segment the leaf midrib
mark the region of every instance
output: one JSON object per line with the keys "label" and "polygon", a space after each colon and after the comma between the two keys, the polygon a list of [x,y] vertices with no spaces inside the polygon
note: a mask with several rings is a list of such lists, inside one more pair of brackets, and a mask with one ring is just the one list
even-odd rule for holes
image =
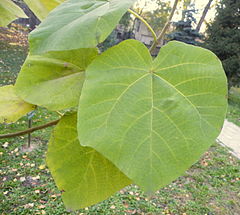
{"label": "leaf midrib", "polygon": [[[128,86],[118,97],[115,101],[112,107],[108,113],[107,117],[103,124],[100,126],[98,127],[102,127],[104,125],[108,126],[107,125],[107,124],[112,113],[116,106],[120,100],[130,88],[136,84],[137,82],[146,77],[149,75],[151,75],[151,84],[153,81],[153,76],[157,77],[158,78],[164,82],[169,86],[172,88],[188,102],[192,107],[195,111],[199,117],[200,121],[202,120],[206,121],[209,125],[215,129],[217,129],[210,124],[207,120],[203,118],[198,110],[190,100],[180,91],[169,82],[165,79],[158,75],[154,72],[147,72],[147,74],[145,74],[137,79],[129,85]],[[173,125],[180,133],[183,137],[187,145],[188,145],[187,137],[185,136],[175,123],[172,122],[172,119],[170,119],[170,120]],[[151,100],[152,104],[151,113],[151,118],[153,117],[153,109],[155,108],[153,104],[153,92],[152,90]],[[151,130],[150,128],[151,136],[151,142],[152,140],[153,127],[152,129],[153,124],[152,120],[150,120],[150,124]],[[152,149],[152,144],[149,144],[150,149],[150,153],[155,153]],[[174,157],[176,158],[174,153],[172,151]],[[153,90],[152,86],[151,89]],[[199,125],[202,126],[202,124]],[[151,164],[152,166],[152,161]]]}

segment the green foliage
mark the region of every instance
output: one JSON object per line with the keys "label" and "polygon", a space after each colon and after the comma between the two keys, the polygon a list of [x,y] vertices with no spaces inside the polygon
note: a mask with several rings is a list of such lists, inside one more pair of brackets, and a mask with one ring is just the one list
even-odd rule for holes
{"label": "green foliage", "polygon": [[[96,149],[110,160],[138,185],[148,192],[152,192],[169,183],[181,174],[194,163],[216,138],[222,125],[226,110],[226,87],[222,87],[226,84],[225,75],[220,63],[212,53],[204,49],[187,45],[177,42],[171,42],[162,48],[157,58],[153,61],[147,48],[140,42],[133,40],[127,40],[110,49],[94,60],[87,70],[87,74],[79,104],[78,123],[79,136],[81,144]],[[187,156],[191,152],[191,157]]]}
{"label": "green foliage", "polygon": [[229,121],[233,122],[234,123],[239,126],[240,126],[240,88],[236,88],[232,87],[229,91],[228,98],[229,103],[228,110],[228,117]]}
{"label": "green foliage", "polygon": [[156,32],[160,31],[164,26],[167,20],[171,10],[170,2],[164,2],[161,0],[157,0],[156,3],[157,5],[155,10],[151,11],[144,12],[142,15]]}
{"label": "green foliage", "polygon": [[14,84],[18,73],[27,56],[27,49],[28,51],[27,43],[27,39],[26,34],[23,34],[13,28],[5,29],[7,28],[0,28],[0,60],[0,79],[1,81],[0,86]]}
{"label": "green foliage", "polygon": [[56,182],[58,187],[63,193],[62,197],[65,204],[68,209],[73,210],[86,207],[90,205],[95,204],[110,197],[114,193],[128,185],[131,184],[131,180],[129,179],[123,174],[110,162],[104,157],[92,148],[81,146],[77,137],[77,114],[73,114],[63,117],[57,126],[54,130],[51,138],[49,144],[47,156],[47,163]]}
{"label": "green foliage", "polygon": [[119,20],[119,24],[124,26],[126,30],[127,29],[128,29],[130,24],[132,20],[131,15],[129,12],[126,12],[122,17],[120,21]]}
{"label": "green foliage", "polygon": [[16,92],[21,98],[30,103],[48,108],[50,110],[60,110],[77,106],[82,87],[85,77],[85,70],[98,53],[96,48],[91,49],[82,49],[58,52],[50,52],[41,56],[37,55],[29,55],[26,60],[16,81]]}
{"label": "green foliage", "polygon": [[110,35],[106,38],[106,40],[98,45],[99,50],[102,52],[106,51],[106,50],[115,45],[119,43],[119,39],[117,38],[118,34],[117,29],[114,29]]}
{"label": "green foliage", "polygon": [[207,33],[208,35],[205,41],[204,47],[208,48],[212,51],[219,57],[223,64],[228,80],[229,87],[234,86],[240,86],[240,26],[240,14],[239,10],[240,6],[240,1],[232,0],[222,0],[217,8],[217,14],[214,21],[208,26]]}
{"label": "green foliage", "polygon": [[232,122],[237,125],[240,126],[240,103],[238,103],[230,102],[228,106],[228,119],[231,123]]}
{"label": "green foliage", "polygon": [[[119,189],[132,182],[138,184],[146,193],[151,193],[169,183],[180,175],[196,161],[215,139],[219,133],[223,122],[226,110],[226,78],[220,62],[213,53],[204,49],[179,42],[171,42],[162,48],[157,58],[153,59],[145,46],[136,40],[127,40],[98,56],[96,46],[107,38],[126,11],[133,4],[135,0],[69,0],[54,9],[38,28],[30,34],[30,53],[19,75],[15,88],[18,95],[25,101],[54,110],[78,109],[78,113],[66,114],[60,121],[53,133],[49,146],[48,155],[48,163],[58,187],[62,190],[64,202],[68,208],[76,209],[93,204],[106,198]],[[4,100],[8,93],[2,91]],[[4,116],[4,111],[0,110],[0,114]]]}
{"label": "green foliage", "polygon": [[[154,215],[167,214],[181,214],[185,213],[190,215],[215,214],[221,214],[228,215],[236,213],[240,213],[239,190],[240,182],[239,178],[240,166],[240,160],[230,155],[228,150],[220,145],[214,144],[198,163],[195,164],[182,176],[172,183],[157,192],[150,199],[145,195],[140,188],[133,185],[127,187],[99,204],[91,206],[85,209],[81,209],[75,212],[67,211],[63,204],[60,192],[57,188],[47,166],[45,169],[39,169],[40,165],[44,164],[45,157],[45,153],[47,149],[47,141],[52,130],[48,128],[46,131],[38,131],[32,134],[33,138],[33,144],[38,147],[30,153],[22,151],[23,146],[27,141],[26,137],[23,138],[0,140],[0,142],[3,146],[8,141],[9,145],[5,148],[0,147],[2,172],[0,172],[1,182],[0,209],[1,213],[9,215],[24,214],[35,214],[40,213],[50,215],[108,215],[118,215],[147,214],[151,213]],[[43,108],[38,108],[34,121],[34,125],[39,125],[52,119],[56,119],[57,116],[50,112]],[[18,131],[26,127],[26,119],[25,117],[16,123],[6,126],[0,124],[0,133],[5,133]],[[25,181],[21,182],[22,177]],[[97,194],[94,191],[93,195]]]}
{"label": "green foliage", "polygon": [[193,27],[194,22],[196,25],[196,18],[195,20],[194,15],[196,12],[195,8],[194,10],[194,5],[193,5],[188,6],[192,8],[184,10],[182,14],[182,18],[180,21],[176,22],[173,23],[175,27],[175,30],[171,33],[167,35],[168,39],[171,40],[175,40],[187,43],[187,44],[198,45],[200,44],[195,40],[202,38],[202,35],[196,31]]}
{"label": "green foliage", "polygon": [[63,0],[30,0],[24,0],[24,1],[28,6],[40,20],[42,20],[47,17],[48,13],[53,9],[59,5]]}
{"label": "green foliage", "polygon": [[35,109],[35,106],[27,103],[18,97],[15,92],[14,87],[11,85],[5,85],[7,86],[0,87],[0,123],[11,123],[15,122],[20,118],[25,115],[29,112]]}
{"label": "green foliage", "polygon": [[[102,53],[103,52],[105,51],[109,48],[113,46],[126,39],[130,39],[131,38],[133,34],[131,28],[131,22],[132,20],[131,15],[128,11],[127,13],[125,13],[119,22],[119,27],[115,28],[112,32],[107,38],[106,40],[98,45],[98,47]],[[121,28],[121,32],[120,30]]]}
{"label": "green foliage", "polygon": [[232,87],[229,91],[228,98],[230,103],[238,104],[240,107],[240,88],[238,88]]}
{"label": "green foliage", "polygon": [[10,0],[1,0],[0,3],[0,12],[1,16],[0,21],[0,26],[6,26],[16,19],[20,17],[25,18],[27,17],[25,13],[16,5]]}
{"label": "green foliage", "polygon": [[111,0],[113,1],[105,0],[85,0],[81,1],[77,0],[70,0],[63,3],[53,11],[48,16],[35,31],[30,34],[30,51],[34,54],[39,54],[50,51],[57,51],[74,49],[79,48],[94,48],[98,43],[103,42],[112,31],[121,18],[126,12],[127,9],[133,4],[135,0]]}

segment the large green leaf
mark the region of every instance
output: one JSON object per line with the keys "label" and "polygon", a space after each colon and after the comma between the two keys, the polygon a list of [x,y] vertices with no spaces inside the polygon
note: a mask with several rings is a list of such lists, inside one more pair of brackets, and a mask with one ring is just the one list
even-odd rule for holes
{"label": "large green leaf", "polygon": [[20,118],[25,115],[29,112],[35,109],[35,106],[27,103],[21,99],[15,94],[15,90],[13,85],[8,85],[6,86],[0,87],[0,123],[12,123],[16,121]]}
{"label": "large green leaf", "polygon": [[21,17],[22,18],[27,18],[26,14],[23,12],[21,8],[20,8],[10,0],[0,0],[0,26],[4,26],[4,27],[16,19]]}
{"label": "large green leaf", "polygon": [[152,192],[165,185],[178,177],[197,160],[216,138],[220,131],[224,120],[227,102],[226,97],[227,91],[225,74],[220,62],[214,54],[208,50],[178,42],[170,42],[162,48],[157,58],[153,61],[147,48],[138,41],[128,40],[109,50],[94,60],[87,70],[87,75],[80,99],[78,128],[81,145],[92,147],[109,159],[125,174],[146,191]]}
{"label": "large green leaf", "polygon": [[134,2],[135,0],[70,0],[65,2],[53,10],[49,15],[30,35],[30,52],[37,54],[52,51],[69,50],[79,48],[89,48],[96,47],[97,44],[105,40],[118,23],[122,16],[126,11]]}
{"label": "large green leaf", "polygon": [[64,116],[54,130],[48,147],[47,162],[54,179],[59,189],[63,191],[62,197],[65,204],[68,209],[74,210],[95,204],[109,197],[116,192],[132,182],[123,174],[110,162],[100,154],[91,148],[81,146],[77,137],[77,114],[71,114],[73,115]]}
{"label": "large green leaf", "polygon": [[29,55],[22,68],[17,80],[16,85],[17,94],[26,101],[30,103],[45,107],[51,110],[59,110],[76,106],[78,105],[79,98],[81,91],[82,85],[84,81],[86,68],[98,54],[97,49],[81,49],[77,50],[73,50],[60,52],[50,52],[41,56]]}
{"label": "large green leaf", "polygon": [[51,10],[52,10],[60,4],[64,0],[24,0],[28,6],[40,20],[42,20],[47,17],[47,16]]}

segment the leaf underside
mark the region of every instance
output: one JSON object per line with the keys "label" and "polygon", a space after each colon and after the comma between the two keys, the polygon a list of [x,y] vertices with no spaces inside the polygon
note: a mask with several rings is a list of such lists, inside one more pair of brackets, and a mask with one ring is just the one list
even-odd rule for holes
{"label": "leaf underside", "polygon": [[34,54],[39,54],[51,51],[57,51],[84,48],[94,48],[98,43],[103,42],[116,26],[121,18],[127,10],[134,2],[136,0],[80,0],[70,0],[63,3],[52,11],[49,15],[30,35],[30,52]]}
{"label": "leaf underside", "polygon": [[11,123],[15,122],[20,118],[25,115],[29,112],[35,109],[35,106],[27,103],[18,97],[15,93],[15,91],[14,86],[10,85],[5,86],[1,87],[0,88],[0,123]]}
{"label": "leaf underside", "polygon": [[50,110],[60,110],[77,106],[78,104],[82,86],[85,78],[85,69],[98,54],[97,48],[92,49],[84,49],[56,52],[50,52],[41,56],[37,55],[29,55],[22,68],[18,76],[16,83],[16,92],[21,98],[30,103],[48,108]]}
{"label": "leaf underside", "polygon": [[77,137],[77,114],[72,114],[67,116],[64,116],[54,130],[48,146],[47,158],[47,162],[54,179],[59,189],[63,192],[62,197],[67,208],[73,210],[86,207],[106,199],[119,190],[128,185],[132,182],[123,174],[110,162],[100,154],[91,148],[81,146]]}
{"label": "leaf underside", "polygon": [[221,63],[213,53],[208,50],[178,42],[170,42],[162,48],[157,58],[153,60],[147,48],[139,42],[134,40],[127,40],[110,49],[94,60],[87,70],[86,77],[80,99],[78,119],[78,131],[81,144],[95,149],[115,164],[122,172],[148,192],[152,192],[162,187],[178,177],[195,162],[199,159],[202,154],[214,141],[221,129],[226,111],[227,102],[226,97],[227,91],[226,78]]}
{"label": "leaf underside", "polygon": [[15,4],[10,0],[1,0],[0,3],[0,26],[6,27],[4,26],[6,26],[13,21],[18,18],[27,18],[26,14],[22,11],[22,9]]}

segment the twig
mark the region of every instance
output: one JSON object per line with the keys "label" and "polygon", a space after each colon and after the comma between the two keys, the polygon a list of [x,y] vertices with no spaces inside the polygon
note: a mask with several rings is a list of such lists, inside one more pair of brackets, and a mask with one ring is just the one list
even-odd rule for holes
{"label": "twig", "polygon": [[210,7],[213,0],[209,0],[209,1],[205,7],[201,17],[197,25],[196,30],[198,32],[199,32],[203,22],[204,22],[204,20]]}
{"label": "twig", "polygon": [[149,51],[152,53],[155,49],[157,45],[162,39],[164,36],[166,32],[167,31],[172,19],[174,14],[177,7],[178,1],[180,0],[175,0],[174,4],[168,19],[163,28],[161,32],[157,38],[157,41],[154,42],[150,48]]}
{"label": "twig", "polygon": [[39,126],[35,127],[22,131],[19,132],[6,134],[0,135],[0,139],[8,138],[12,138],[15,137],[20,136],[31,133],[35,131],[43,129],[49,127],[56,125],[59,121],[59,118],[58,120],[52,121],[46,124]]}
{"label": "twig", "polygon": [[153,29],[152,28],[147,22],[147,21],[142,18],[144,17],[142,17],[132,10],[130,9],[128,9],[128,13],[129,12],[137,18],[143,22],[150,31],[151,32],[155,42],[157,42],[157,36]]}

